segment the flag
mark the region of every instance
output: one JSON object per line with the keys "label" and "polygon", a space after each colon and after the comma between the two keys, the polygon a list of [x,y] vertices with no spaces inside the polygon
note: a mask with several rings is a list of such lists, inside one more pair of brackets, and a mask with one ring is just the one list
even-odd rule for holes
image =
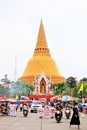
{"label": "flag", "polygon": [[83,92],[83,83],[82,83],[78,91],[78,95],[82,90]]}
{"label": "flag", "polygon": [[19,98],[19,96],[17,94],[15,98],[17,101]]}

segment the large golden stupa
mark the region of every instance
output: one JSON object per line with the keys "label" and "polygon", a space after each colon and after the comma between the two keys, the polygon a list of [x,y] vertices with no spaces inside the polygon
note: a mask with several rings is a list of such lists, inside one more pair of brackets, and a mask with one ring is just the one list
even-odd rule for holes
{"label": "large golden stupa", "polygon": [[65,78],[62,76],[61,75],[54,60],[51,56],[50,51],[47,44],[45,33],[43,25],[42,20],[41,21],[39,31],[37,41],[36,47],[34,51],[33,57],[28,61],[27,65],[23,74],[22,77],[19,78],[20,81],[24,81],[30,84],[34,84],[35,80],[35,77],[40,76],[42,72],[48,77],[51,77],[51,83],[56,84],[63,82],[65,82]]}

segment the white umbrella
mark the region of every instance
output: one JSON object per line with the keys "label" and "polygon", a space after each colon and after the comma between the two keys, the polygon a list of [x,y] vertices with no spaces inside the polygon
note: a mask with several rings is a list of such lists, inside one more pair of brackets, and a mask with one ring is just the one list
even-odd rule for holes
{"label": "white umbrella", "polygon": [[68,95],[64,95],[61,100],[65,102],[70,101],[73,99]]}

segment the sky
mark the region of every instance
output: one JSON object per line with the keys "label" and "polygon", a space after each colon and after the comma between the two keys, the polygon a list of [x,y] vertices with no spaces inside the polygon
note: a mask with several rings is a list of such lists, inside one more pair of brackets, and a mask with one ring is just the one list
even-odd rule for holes
{"label": "sky", "polygon": [[36,46],[37,39],[41,18],[43,21],[45,32],[48,46],[52,57],[55,61],[62,76],[66,78],[70,77],[71,76],[75,77],[77,80],[86,77],[87,79],[87,0],[0,0],[0,80],[3,78],[5,74],[7,74],[9,79],[12,81],[17,79],[22,76],[28,62],[32,57]]}

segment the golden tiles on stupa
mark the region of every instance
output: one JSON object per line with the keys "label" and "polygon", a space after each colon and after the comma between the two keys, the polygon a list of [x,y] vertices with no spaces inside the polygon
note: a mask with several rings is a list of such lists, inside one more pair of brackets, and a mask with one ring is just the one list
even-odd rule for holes
{"label": "golden tiles on stupa", "polygon": [[42,21],[42,19],[40,25],[39,29],[37,41],[35,50],[34,51],[33,57],[29,60],[23,74],[19,79],[19,80],[23,80],[28,83],[31,84],[33,84],[36,76],[40,76],[42,72],[47,76],[50,76],[51,78],[52,83],[56,84],[67,81],[65,79],[60,73],[58,69],[58,67],[55,62],[53,58],[51,57],[49,48],[48,47],[45,34],[44,27]]}

